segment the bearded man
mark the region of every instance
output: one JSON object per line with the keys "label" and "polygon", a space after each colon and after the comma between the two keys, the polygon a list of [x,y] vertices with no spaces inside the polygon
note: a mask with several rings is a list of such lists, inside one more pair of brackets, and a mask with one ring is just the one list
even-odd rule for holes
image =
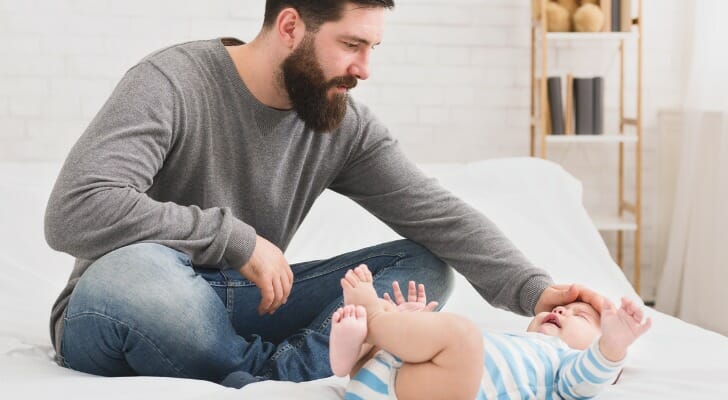
{"label": "bearded man", "polygon": [[[454,279],[450,266],[467,277],[488,302],[527,316],[580,298],[598,301],[598,295],[587,289],[553,284],[546,272],[533,266],[488,219],[430,179],[405,157],[397,142],[367,108],[353,100],[347,92],[369,76],[369,59],[382,38],[385,12],[394,6],[391,0],[268,0],[262,30],[250,43],[228,38],[183,43],[155,52],[130,69],[72,149],[57,180],[46,210],[46,238],[51,247],[76,257],[75,269],[51,311],[51,336],[60,366],[103,376],[149,375],[203,379],[234,387],[265,379],[303,381],[331,376],[327,353],[331,314],[342,304],[340,281],[348,270],[364,262],[372,272],[380,296],[394,281],[409,286],[413,301],[426,302],[410,281],[426,285],[431,299],[444,304]],[[348,196],[407,239],[355,251],[331,259],[289,265],[283,252],[317,197],[326,189]]]}

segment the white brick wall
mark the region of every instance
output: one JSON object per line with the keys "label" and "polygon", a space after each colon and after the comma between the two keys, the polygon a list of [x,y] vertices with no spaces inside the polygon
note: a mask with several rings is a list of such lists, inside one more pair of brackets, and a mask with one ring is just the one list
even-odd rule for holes
{"label": "white brick wall", "polygon": [[[357,87],[355,95],[380,115],[416,161],[465,161],[495,157],[528,155],[530,33],[529,28],[530,0],[398,0],[396,9],[388,18],[383,45],[374,52],[371,80]],[[264,0],[0,0],[0,161],[61,160],[128,67],[153,50],[178,42],[222,36],[250,39],[257,33],[262,20]],[[650,215],[654,177],[653,164],[658,108],[673,108],[680,103],[680,45],[680,2],[676,0],[645,0],[644,126],[645,130],[645,216]],[[553,157],[585,180],[587,208],[594,210],[613,209],[615,195],[596,195],[615,188],[616,163],[604,148],[564,148],[552,151]],[[554,58],[552,66],[560,68],[596,69],[614,82],[616,58],[595,67],[593,61],[608,52],[600,45],[593,49],[584,48]],[[643,239],[644,295],[653,297],[654,221],[646,218]],[[614,114],[615,95],[607,93],[607,103]],[[604,235],[608,244],[613,247],[613,235]]]}

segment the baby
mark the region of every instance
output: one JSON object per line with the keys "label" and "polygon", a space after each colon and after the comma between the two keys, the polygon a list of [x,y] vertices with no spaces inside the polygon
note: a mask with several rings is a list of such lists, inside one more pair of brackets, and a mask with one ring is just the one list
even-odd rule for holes
{"label": "baby", "polygon": [[[352,376],[347,388],[345,400],[408,399],[440,399],[459,400],[515,398],[591,398],[615,380],[620,371],[629,346],[650,327],[650,319],[642,323],[643,313],[634,302],[623,298],[619,310],[605,300],[601,315],[587,303],[576,302],[535,315],[525,334],[483,333],[467,319],[449,313],[419,312],[397,312],[392,303],[378,298],[373,286],[371,274],[365,264],[347,272],[341,282],[346,306],[333,313],[330,347],[331,367],[337,376]],[[411,295],[409,305],[416,303]]]}

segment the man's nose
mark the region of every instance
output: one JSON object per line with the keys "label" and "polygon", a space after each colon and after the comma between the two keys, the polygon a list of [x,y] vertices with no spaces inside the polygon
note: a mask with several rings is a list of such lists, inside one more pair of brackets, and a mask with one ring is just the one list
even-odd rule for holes
{"label": "man's nose", "polygon": [[355,77],[360,80],[364,80],[368,79],[369,75],[369,52],[367,51],[362,54],[349,68],[349,74]]}

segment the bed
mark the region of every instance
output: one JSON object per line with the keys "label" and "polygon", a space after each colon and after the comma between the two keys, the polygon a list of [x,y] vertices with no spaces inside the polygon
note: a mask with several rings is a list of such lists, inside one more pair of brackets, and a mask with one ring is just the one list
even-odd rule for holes
{"label": "bed", "polygon": [[[346,379],[334,377],[306,383],[261,382],[236,390],[203,381],[148,377],[102,378],[61,368],[52,362],[53,353],[48,335],[48,315],[52,302],[65,283],[71,268],[71,256],[51,251],[44,242],[42,220],[45,203],[59,168],[58,164],[33,163],[29,164],[0,163],[0,368],[0,399],[72,398],[77,399],[222,399],[233,398],[265,399],[337,400],[342,398]],[[601,238],[581,205],[581,187],[578,181],[556,164],[543,160],[527,158],[507,158],[464,164],[434,164],[421,166],[445,186],[488,215],[534,263],[547,269],[557,282],[581,282],[616,300],[623,295],[638,299],[627,280],[612,260]],[[728,338],[649,309],[646,313],[653,318],[653,328],[630,349],[630,358],[619,382],[598,398],[603,399],[667,399],[728,398]],[[324,192],[285,253],[290,262],[323,258],[384,241],[396,239],[397,235],[352,202],[333,193]],[[524,330],[529,319],[489,307],[462,277],[458,276],[455,291],[444,309],[467,316],[484,329],[501,330]]]}

